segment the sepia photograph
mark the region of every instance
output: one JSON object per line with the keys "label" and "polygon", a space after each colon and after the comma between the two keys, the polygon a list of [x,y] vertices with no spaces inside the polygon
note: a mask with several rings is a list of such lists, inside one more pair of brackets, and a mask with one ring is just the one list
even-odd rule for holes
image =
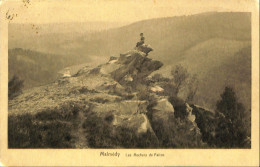
{"label": "sepia photograph", "polygon": [[[227,7],[214,6],[202,7],[198,5],[187,4],[187,8],[182,7],[180,2],[150,0],[144,1],[109,0],[77,1],[73,3],[68,0],[62,2],[45,0],[41,1],[17,0],[10,3],[4,12],[4,18],[7,25],[7,41],[8,67],[6,74],[8,79],[7,88],[7,150],[40,149],[103,149],[97,153],[99,157],[110,156],[120,157],[120,149],[156,150],[195,149],[209,150],[218,149],[232,150],[237,149],[252,150],[252,119],[252,110],[259,113],[259,109],[253,109],[252,93],[253,77],[252,63],[253,56],[252,21],[253,15],[252,11],[239,8],[232,10]],[[258,1],[240,1],[237,5],[253,4]],[[126,156],[150,156],[140,152],[140,154],[126,154]],[[166,156],[162,153],[151,152],[153,156]],[[259,95],[259,84],[256,88]]]}
{"label": "sepia photograph", "polygon": [[96,21],[76,22],[56,22],[39,24],[31,22],[17,23],[9,23],[8,36],[8,148],[15,148],[223,148],[250,148],[251,76],[251,26],[250,13],[238,12],[216,12],[212,11],[181,16],[152,18],[144,21],[141,15],[140,20],[131,22],[126,18],[117,22]]}

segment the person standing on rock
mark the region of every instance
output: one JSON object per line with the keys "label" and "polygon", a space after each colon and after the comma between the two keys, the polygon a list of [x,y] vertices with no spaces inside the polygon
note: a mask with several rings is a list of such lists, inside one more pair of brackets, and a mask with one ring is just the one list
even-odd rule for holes
{"label": "person standing on rock", "polygon": [[140,33],[140,40],[141,41],[137,42],[136,47],[138,47],[144,44],[145,36],[144,38],[143,33]]}

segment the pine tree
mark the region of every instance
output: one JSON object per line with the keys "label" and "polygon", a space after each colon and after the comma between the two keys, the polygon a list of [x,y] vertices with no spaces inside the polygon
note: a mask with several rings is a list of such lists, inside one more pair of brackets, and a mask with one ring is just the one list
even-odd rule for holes
{"label": "pine tree", "polygon": [[246,111],[242,103],[239,103],[237,99],[236,95],[233,89],[229,87],[226,87],[224,91],[221,95],[221,99],[217,103],[217,111],[216,115],[217,119],[216,134],[216,145],[219,147],[229,147],[234,148],[245,147],[249,147],[246,141],[249,137],[247,133],[248,129],[251,127],[246,126],[246,118],[245,120]]}

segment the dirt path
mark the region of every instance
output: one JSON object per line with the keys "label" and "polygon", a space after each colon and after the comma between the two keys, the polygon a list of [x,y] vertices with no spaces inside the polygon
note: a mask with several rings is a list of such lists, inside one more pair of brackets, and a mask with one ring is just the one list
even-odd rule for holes
{"label": "dirt path", "polygon": [[79,111],[77,119],[74,121],[77,121],[77,125],[73,131],[73,134],[72,134],[75,138],[75,148],[88,148],[88,143],[86,138],[86,134],[84,129],[82,125],[83,125],[83,124],[86,119],[86,117],[82,111]]}

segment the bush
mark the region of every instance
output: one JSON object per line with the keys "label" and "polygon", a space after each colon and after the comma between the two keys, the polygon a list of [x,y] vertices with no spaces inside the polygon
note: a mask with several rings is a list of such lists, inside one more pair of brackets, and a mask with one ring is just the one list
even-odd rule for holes
{"label": "bush", "polygon": [[136,135],[135,131],[129,128],[125,127],[118,127],[116,131],[117,131],[116,135],[115,136],[115,141],[119,141],[121,147],[126,148],[156,148],[157,146],[157,144],[155,140],[154,142],[154,138],[151,132],[149,131],[148,131],[145,133],[139,135]]}
{"label": "bush", "polygon": [[172,96],[168,98],[169,101],[172,105],[174,109],[174,114],[176,118],[178,118],[185,119],[188,115],[188,113],[186,111],[186,106],[184,100],[183,100],[180,98],[176,96]]}
{"label": "bush", "polygon": [[79,92],[82,94],[93,93],[97,93],[97,91],[93,89],[91,90],[90,91],[87,87],[83,87],[79,89]]}
{"label": "bush", "polygon": [[88,89],[87,87],[83,86],[84,87],[79,87],[73,88],[70,90],[70,94],[86,94],[93,93],[97,93],[97,91],[93,89]]}
{"label": "bush", "polygon": [[24,81],[20,79],[15,74],[10,81],[9,79],[8,86],[8,98],[11,99],[12,99],[17,96],[21,94],[22,92],[22,90],[24,86]]}
{"label": "bush", "polygon": [[70,124],[55,121],[43,122],[36,117],[32,115],[28,114],[23,114],[25,115],[11,116],[8,117],[8,147],[11,148],[68,148],[73,146],[71,141],[72,137],[70,134],[70,130],[71,128]]}
{"label": "bush", "polygon": [[105,99],[101,97],[97,97],[95,98],[91,98],[90,101],[104,104],[104,103],[108,103],[110,101],[107,99]]}
{"label": "bush", "polygon": [[109,123],[113,123],[112,122],[114,119],[114,115],[111,113],[110,113],[107,115],[106,116],[104,120]]}
{"label": "bush", "polygon": [[170,96],[168,97],[175,96],[176,96],[175,91],[175,85],[174,87],[173,83],[169,82],[166,82],[162,84],[162,88],[164,89],[163,94],[165,96]]}
{"label": "bush", "polygon": [[84,104],[71,102],[67,102],[67,103],[53,109],[47,109],[43,111],[32,114],[12,115],[8,116],[8,147],[11,148],[70,148],[74,146],[73,140],[73,136],[71,135],[71,131],[73,128],[73,123],[77,116],[80,110],[84,111],[87,110]]}
{"label": "bush", "polygon": [[156,145],[153,140],[153,136],[152,136],[151,132],[148,131],[148,132],[138,136],[134,130],[127,127],[123,127],[119,126],[116,127],[112,125],[112,124],[114,117],[111,113],[104,116],[104,119],[100,116],[93,112],[89,112],[91,113],[88,113],[87,118],[82,127],[86,129],[86,138],[88,139],[88,143],[90,147],[95,148],[144,148],[155,147]]}
{"label": "bush", "polygon": [[217,122],[216,133],[216,145],[219,147],[233,148],[246,147],[250,147],[250,142],[248,146],[246,140],[251,137],[247,135],[247,133],[250,128],[246,122],[246,112],[244,107],[243,104],[238,102],[237,99],[236,95],[232,87],[226,87],[224,91],[221,95],[221,99],[217,102],[217,111],[216,118]]}

